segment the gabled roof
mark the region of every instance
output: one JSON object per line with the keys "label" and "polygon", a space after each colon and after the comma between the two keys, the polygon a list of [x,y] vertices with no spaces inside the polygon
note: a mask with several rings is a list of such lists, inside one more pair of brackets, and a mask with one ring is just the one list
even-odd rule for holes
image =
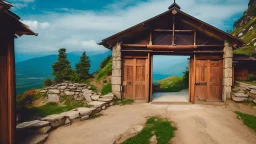
{"label": "gabled roof", "polygon": [[12,6],[13,7],[11,3],[4,1],[0,0],[0,10],[1,10],[0,12],[2,12],[12,19],[14,21],[15,25],[15,34],[16,34],[20,36],[24,34],[27,35],[36,35],[36,36],[39,34],[32,32],[34,31],[30,30],[29,26],[26,25],[21,22],[20,21],[20,17],[15,14],[9,10]]}
{"label": "gabled roof", "polygon": [[198,19],[180,10],[178,5],[176,6],[175,4],[177,3],[175,3],[169,7],[170,9],[161,14],[154,17],[138,24],[129,28],[125,30],[115,34],[102,40],[103,41],[98,44],[107,47],[105,48],[110,48],[114,46],[117,42],[121,42],[124,38],[129,36],[132,31],[136,32],[136,29],[142,29],[147,30],[147,27],[146,29],[145,25],[150,23],[159,18],[167,14],[172,14],[172,10],[176,10],[178,14],[179,14],[188,19],[189,19],[194,22],[197,27],[198,25],[198,28],[204,28],[205,30],[209,30],[214,32],[223,38],[223,40],[227,40],[232,42],[232,43],[240,46],[244,44],[245,43],[241,40],[228,33],[225,32],[217,28]]}

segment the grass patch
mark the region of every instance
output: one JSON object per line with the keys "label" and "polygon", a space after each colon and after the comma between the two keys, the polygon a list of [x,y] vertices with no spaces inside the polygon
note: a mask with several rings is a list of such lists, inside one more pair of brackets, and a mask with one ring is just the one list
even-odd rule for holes
{"label": "grass patch", "polygon": [[186,86],[183,80],[183,77],[172,76],[167,78],[166,78],[160,81],[159,82],[158,84],[160,89],[165,92],[179,92],[184,89],[186,88]]}
{"label": "grass patch", "polygon": [[159,144],[168,144],[169,140],[174,137],[174,132],[176,129],[176,128],[172,126],[170,122],[166,119],[164,119],[156,117],[150,117],[147,121],[145,126],[140,133],[133,137],[125,141],[123,144],[149,144],[149,140],[152,136],[156,135],[158,143]]}
{"label": "grass patch", "polygon": [[244,54],[250,56],[252,55],[252,51],[254,50],[254,47],[251,45],[247,46],[245,46],[238,49],[236,49],[232,52],[235,54]]}
{"label": "grass patch", "polygon": [[106,78],[106,77],[111,75],[112,73],[112,58],[108,59],[108,61],[103,68],[100,69],[96,74],[96,80],[99,81],[102,79]]}
{"label": "grass patch", "polygon": [[104,115],[100,113],[98,114],[96,114],[89,117],[89,119],[95,119],[100,117]]}
{"label": "grass patch", "polygon": [[125,99],[123,100],[117,99],[114,100],[114,105],[122,105],[120,106],[126,105],[130,105],[134,103],[134,100],[130,99]]}
{"label": "grass patch", "polygon": [[102,88],[101,93],[103,95],[105,95],[112,92],[112,85],[113,84],[109,83],[107,84]]}
{"label": "grass patch", "polygon": [[248,84],[255,85],[256,87],[256,82],[246,81],[241,81]]}
{"label": "grass patch", "polygon": [[241,119],[245,125],[246,125],[250,128],[254,130],[256,133],[256,116],[251,115],[242,113],[240,112],[236,112],[237,115],[239,119]]}

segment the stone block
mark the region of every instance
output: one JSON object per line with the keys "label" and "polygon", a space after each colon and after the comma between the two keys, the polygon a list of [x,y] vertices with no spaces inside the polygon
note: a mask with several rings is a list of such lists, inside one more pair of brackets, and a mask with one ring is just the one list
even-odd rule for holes
{"label": "stone block", "polygon": [[112,76],[114,76],[121,77],[122,71],[121,73],[121,69],[113,69],[112,72]]}
{"label": "stone block", "polygon": [[111,80],[112,85],[121,85],[121,77],[112,77]]}
{"label": "stone block", "polygon": [[112,56],[112,60],[115,61],[121,61],[121,57],[119,56]]}
{"label": "stone block", "polygon": [[223,78],[223,86],[230,86],[231,88],[232,84],[232,78]]}
{"label": "stone block", "polygon": [[48,93],[51,94],[59,94],[60,93],[59,89],[49,89]]}
{"label": "stone block", "polygon": [[47,101],[50,102],[59,102],[59,95],[57,94],[48,94],[47,97]]}
{"label": "stone block", "polygon": [[112,62],[112,67],[113,71],[115,69],[121,69],[121,61],[115,60],[114,60]]}
{"label": "stone block", "polygon": [[224,75],[223,73],[224,78],[232,78],[233,72],[232,74],[232,69],[231,68],[228,68],[224,69]]}
{"label": "stone block", "polygon": [[121,97],[121,92],[113,92],[116,97],[120,99]]}
{"label": "stone block", "polygon": [[224,66],[222,66],[226,69],[227,68],[231,68],[232,70],[232,58],[225,58],[224,61]]}
{"label": "stone block", "polygon": [[67,117],[71,120],[71,121],[79,117],[80,116],[78,111],[67,111],[69,112],[64,112],[60,114]]}
{"label": "stone block", "polygon": [[75,109],[80,113],[81,116],[90,115],[94,109],[95,108],[90,108],[83,107]]}
{"label": "stone block", "polygon": [[120,92],[121,90],[121,85],[112,85],[112,92]]}

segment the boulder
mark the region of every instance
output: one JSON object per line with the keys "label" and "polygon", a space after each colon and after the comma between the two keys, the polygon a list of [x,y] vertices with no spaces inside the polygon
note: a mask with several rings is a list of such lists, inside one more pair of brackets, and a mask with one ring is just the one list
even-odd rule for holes
{"label": "boulder", "polygon": [[49,89],[48,93],[51,94],[59,94],[60,93],[59,89]]}
{"label": "boulder", "polygon": [[65,122],[65,125],[71,125],[71,122],[69,118],[67,118]]}
{"label": "boulder", "polygon": [[78,111],[81,116],[90,115],[95,108],[91,108],[82,107],[78,108],[75,110]]}
{"label": "boulder", "polygon": [[76,119],[80,116],[78,111],[67,111],[69,112],[64,112],[60,114],[67,117],[72,121]]}
{"label": "boulder", "polygon": [[158,143],[156,135],[152,136],[149,140],[150,144],[157,144]]}
{"label": "boulder", "polygon": [[83,97],[84,97],[86,101],[91,102],[92,101],[91,97],[92,95],[92,91],[87,89],[83,89],[82,91]]}
{"label": "boulder", "polygon": [[47,139],[49,136],[49,134],[45,134],[41,135],[35,134],[37,135],[32,135],[26,138],[27,139],[21,142],[18,143],[22,144],[41,144],[45,143]]}
{"label": "boulder", "polygon": [[89,118],[89,115],[86,115],[82,117],[81,118],[80,120],[82,121],[85,120]]}
{"label": "boulder", "polygon": [[97,108],[101,107],[106,104],[106,102],[94,101],[92,102],[91,102],[88,104],[94,107]]}
{"label": "boulder", "polygon": [[59,95],[57,94],[48,94],[47,97],[47,101],[50,102],[59,102]]}
{"label": "boulder", "polygon": [[94,95],[92,97],[91,95],[91,99],[94,101],[97,101],[99,99],[100,95]]}
{"label": "boulder", "polygon": [[38,131],[38,133],[42,134],[46,134],[47,133],[51,130],[51,126],[47,126],[40,128]]}
{"label": "boulder", "polygon": [[44,118],[42,118],[42,120],[47,121],[49,121],[52,127],[55,128],[61,126],[65,124],[66,117],[64,115],[58,114],[53,114],[55,115],[50,115]]}
{"label": "boulder", "polygon": [[72,91],[65,90],[64,93],[65,95],[70,96],[75,94],[75,92],[70,92]]}

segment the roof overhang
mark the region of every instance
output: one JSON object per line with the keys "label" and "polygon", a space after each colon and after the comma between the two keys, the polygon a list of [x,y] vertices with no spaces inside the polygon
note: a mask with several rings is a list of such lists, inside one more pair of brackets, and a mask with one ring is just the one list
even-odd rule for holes
{"label": "roof overhang", "polygon": [[235,37],[230,34],[223,31],[192,16],[188,14],[187,14],[179,9],[174,7],[173,9],[170,9],[161,14],[154,17],[138,24],[129,28],[125,30],[115,34],[102,40],[103,41],[98,44],[101,45],[102,45],[107,48],[110,49],[117,43],[120,42],[122,42],[123,39],[127,37],[132,33],[138,31],[146,30],[148,29],[147,24],[148,24],[164,15],[169,14],[171,14],[174,9],[178,12],[177,13],[181,15],[185,18],[190,20],[190,21],[195,23],[190,25],[194,27],[198,30],[201,30],[202,32],[207,33],[207,31],[214,31],[214,35],[212,35],[210,36],[220,37],[223,41],[226,40],[230,42],[235,46],[241,46],[245,43],[243,41]]}

